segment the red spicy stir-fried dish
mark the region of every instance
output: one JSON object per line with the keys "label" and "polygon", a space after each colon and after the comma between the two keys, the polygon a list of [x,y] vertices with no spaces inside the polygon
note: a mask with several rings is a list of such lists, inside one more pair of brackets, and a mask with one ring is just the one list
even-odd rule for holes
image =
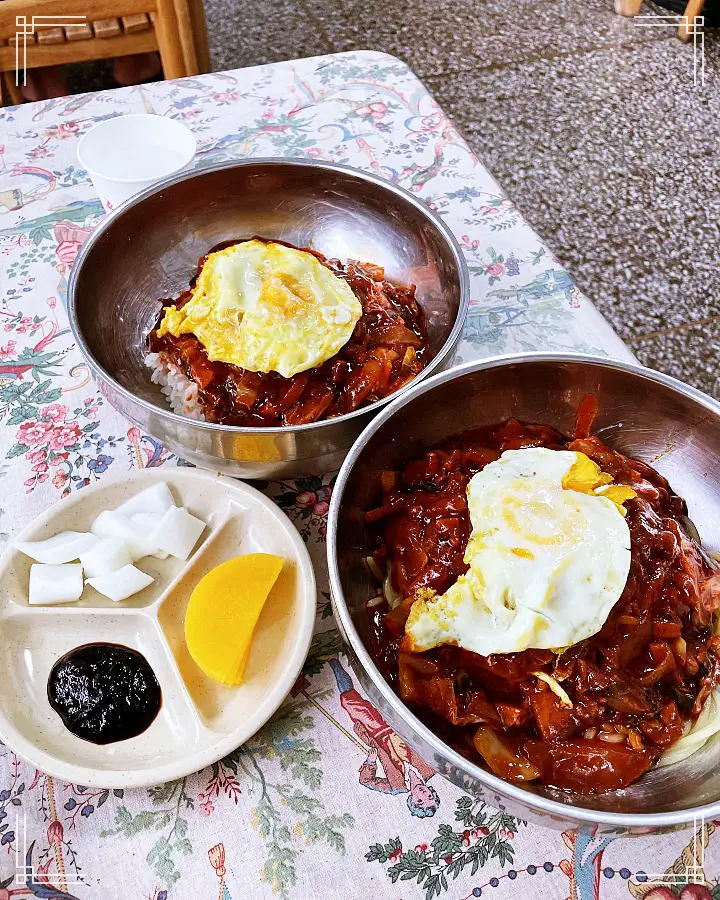
{"label": "red spicy stir-fried dish", "polygon": [[[383,268],[370,263],[329,259],[314,250],[304,249],[350,287],[362,306],[362,314],[348,342],[333,356],[322,364],[287,378],[275,371],[260,372],[209,359],[206,349],[194,334],[157,334],[166,307],[173,305],[179,310],[189,302],[197,279],[209,255],[243,242],[239,239],[218,244],[199,260],[197,272],[188,289],[175,300],[162,300],[163,310],[148,337],[148,348],[152,354],[158,354],[198,388],[196,398],[204,418],[217,423],[239,426],[299,425],[339,416],[371,404],[399,390],[424,368],[429,358],[429,346],[423,313],[416,300],[414,285],[400,286],[386,280]],[[291,246],[279,241],[263,242]]]}
{"label": "red spicy stir-fried dish", "polygon": [[[377,575],[387,573],[384,596],[369,602],[372,650],[379,668],[404,701],[445,741],[474,762],[483,760],[496,775],[515,782],[538,780],[552,787],[588,794],[623,788],[644,774],[698,717],[718,679],[720,638],[714,634],[714,612],[720,604],[720,577],[708,566],[682,524],[687,506],[658,472],[645,463],[622,456],[588,433],[597,406],[591,396],[582,403],[575,432],[571,440],[550,427],[510,420],[498,425],[459,434],[395,471],[382,472],[380,505],[365,515],[377,538],[371,566]],[[622,485],[629,485],[637,496],[625,502],[630,538],[630,568],[625,587],[599,632],[565,649],[534,649],[485,656],[448,644],[416,653],[404,627],[416,597],[430,589],[441,595],[469,569],[463,557],[471,530],[466,492],[470,478],[507,450],[529,447],[580,451]]]}

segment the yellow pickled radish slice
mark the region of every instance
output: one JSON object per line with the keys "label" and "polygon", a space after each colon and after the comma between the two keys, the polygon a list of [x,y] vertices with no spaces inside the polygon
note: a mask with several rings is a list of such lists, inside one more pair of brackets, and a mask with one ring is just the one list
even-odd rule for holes
{"label": "yellow pickled radish slice", "polygon": [[191,656],[204,673],[218,682],[235,686],[242,682],[254,631],[262,609],[283,567],[284,558],[270,554],[256,553],[236,557],[215,567],[198,582],[190,598],[185,619],[185,638]]}

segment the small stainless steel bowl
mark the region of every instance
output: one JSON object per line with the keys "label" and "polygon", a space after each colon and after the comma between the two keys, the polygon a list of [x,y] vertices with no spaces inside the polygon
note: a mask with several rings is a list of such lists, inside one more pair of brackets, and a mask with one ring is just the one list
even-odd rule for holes
{"label": "small stainless steel bowl", "polygon": [[417,198],[375,176],[346,167],[305,160],[254,159],[222,164],[173,176],[133,198],[109,215],[85,244],[74,265],[69,287],[69,318],[76,341],[102,391],[115,408],[182,457],[198,465],[243,478],[269,478],[337,469],[358,434],[388,399],[345,416],[306,425],[277,428],[242,428],[203,423],[172,413],[144,363],[147,336],[159,312],[158,298],[178,296],[195,272],[199,258],[220,241],[257,235],[319,250],[327,256],[372,262],[384,266],[389,279],[417,285],[417,298],[426,315],[432,358],[418,379],[451,366],[461,335],[469,298],[469,281],[465,259],[449,228]]}
{"label": "small stainless steel bowl", "polygon": [[662,830],[680,827],[704,816],[708,821],[720,817],[720,739],[716,738],[684,762],[650,772],[628,789],[594,797],[575,796],[533,784],[524,787],[506,782],[456,753],[416,718],[387,684],[368,653],[368,624],[363,604],[377,593],[377,585],[363,561],[374,547],[362,514],[377,504],[379,472],[398,466],[444,438],[464,429],[497,423],[511,416],[530,422],[551,424],[567,434],[572,430],[578,404],[587,392],[596,395],[600,409],[593,429],[612,447],[655,466],[688,502],[689,513],[709,551],[720,549],[720,403],[672,378],[634,364],[581,355],[529,354],[494,358],[467,364],[420,383],[386,407],[363,432],[345,461],[335,485],[329,514],[327,550],[334,610],[358,679],[386,719],[433,767],[463,789],[522,818],[561,828],[597,822],[608,832]]}

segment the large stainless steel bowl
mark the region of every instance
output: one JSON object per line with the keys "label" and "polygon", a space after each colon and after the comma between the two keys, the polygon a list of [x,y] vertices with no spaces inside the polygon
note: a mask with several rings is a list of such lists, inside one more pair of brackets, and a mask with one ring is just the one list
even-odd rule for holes
{"label": "large stainless steel bowl", "polygon": [[324,422],[280,428],[243,428],[201,423],[172,413],[143,363],[146,350],[145,339],[159,312],[158,298],[173,297],[186,288],[200,257],[221,240],[257,235],[319,250],[327,256],[368,261],[384,266],[389,279],[416,284],[418,300],[426,315],[432,359],[420,378],[448,367],[453,362],[468,304],[468,274],[463,255],[448,227],[421,202],[404,190],[364,172],[321,162],[298,160],[256,159],[223,164],[174,176],[129,200],[105,219],[83,247],[75,263],[69,286],[69,316],[75,338],[104,395],[118,410],[191,463],[249,479],[302,474],[337,468],[360,431],[385,402]]}
{"label": "large stainless steel bowl", "polygon": [[373,548],[362,514],[377,503],[379,471],[397,466],[440,440],[463,429],[495,423],[511,416],[530,422],[547,423],[569,434],[582,396],[593,392],[600,403],[595,429],[610,446],[655,466],[688,502],[689,512],[709,550],[720,550],[720,403],[677,380],[634,364],[588,356],[552,354],[530,354],[479,361],[456,368],[419,384],[385,408],[364,431],[346,460],[336,481],[329,516],[327,549],[334,611],[358,679],[387,720],[428,762],[458,786],[517,815],[559,828],[597,822],[609,831],[637,828],[667,829],[680,826],[704,815],[709,820],[720,817],[720,740],[716,739],[682,763],[650,772],[625,790],[594,797],[575,797],[537,785],[519,786],[504,781],[454,752],[415,717],[384,680],[368,653],[368,628],[363,606],[377,588],[363,561]]}

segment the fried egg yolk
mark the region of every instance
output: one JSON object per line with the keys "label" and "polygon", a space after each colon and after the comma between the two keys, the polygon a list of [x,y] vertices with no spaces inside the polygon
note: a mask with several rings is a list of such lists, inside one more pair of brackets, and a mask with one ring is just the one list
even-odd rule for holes
{"label": "fried egg yolk", "polygon": [[349,340],[362,313],[361,304],[347,283],[335,274],[310,253],[270,242],[249,239],[207,256],[189,301],[179,309],[174,304],[167,308],[158,331],[159,336],[169,333],[176,336],[193,333],[205,348],[209,359],[264,373],[275,371],[287,378],[322,364],[336,354]]}
{"label": "fried egg yolk", "polygon": [[428,592],[414,602],[405,628],[414,651],[425,651],[442,644],[453,644],[485,656],[534,648],[560,650],[598,633],[624,589],[630,568],[630,535],[622,503],[636,496],[630,487],[612,484],[613,479],[582,453],[536,448],[506,451],[469,481],[467,492],[472,531],[463,557],[470,570],[442,595],[428,596]]}

